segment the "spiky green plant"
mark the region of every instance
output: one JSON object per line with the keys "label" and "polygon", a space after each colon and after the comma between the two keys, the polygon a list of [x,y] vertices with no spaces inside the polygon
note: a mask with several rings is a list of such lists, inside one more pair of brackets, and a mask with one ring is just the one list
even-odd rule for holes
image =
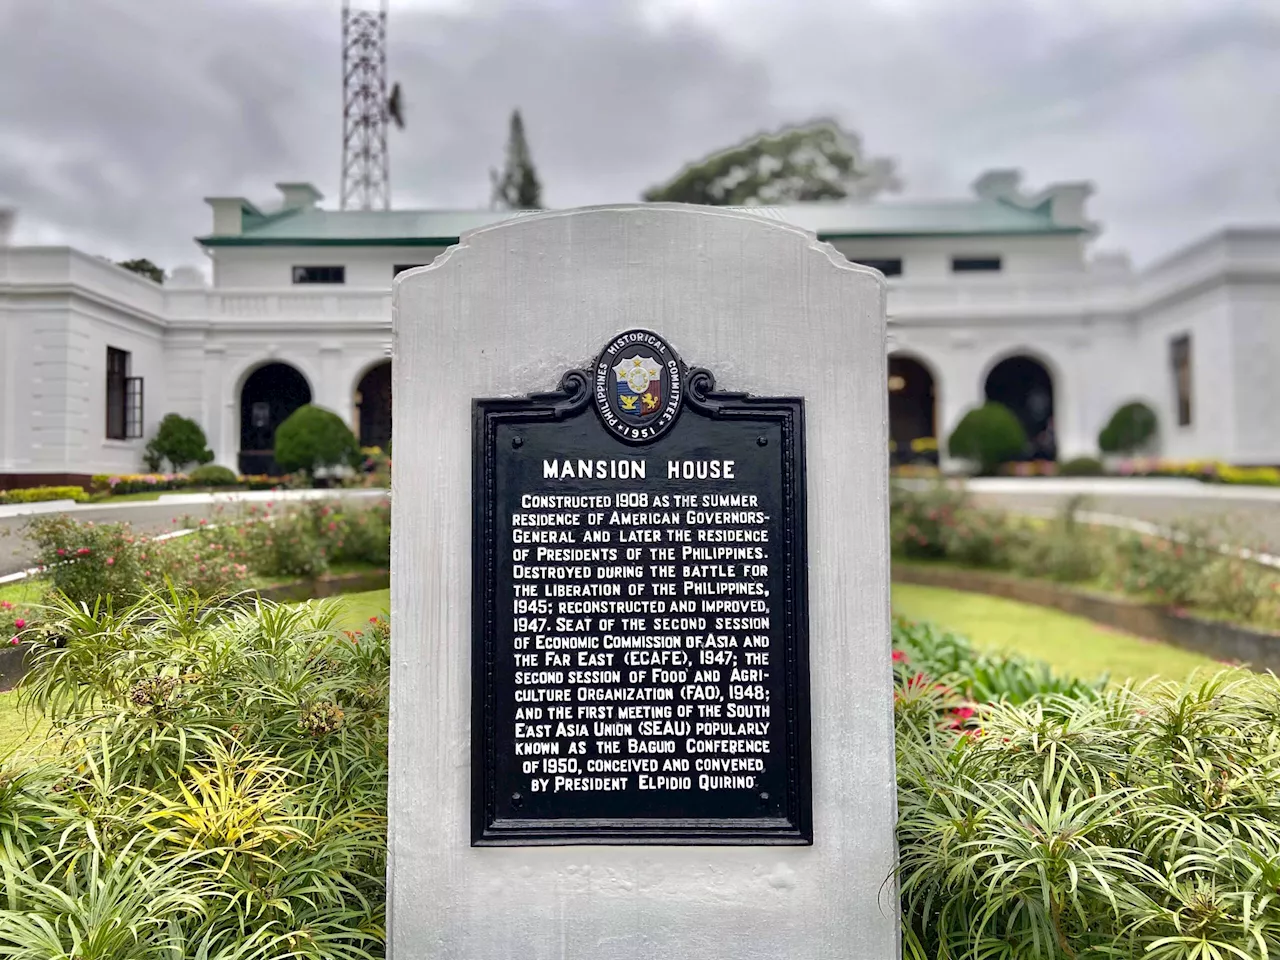
{"label": "spiky green plant", "polygon": [[265,960],[269,958],[316,957],[361,960],[383,956],[385,893],[388,631],[384,620],[357,634],[338,629],[332,603],[289,607],[259,602],[212,603],[172,588],[123,610],[56,601],[45,611],[47,637],[38,642],[21,695],[53,723],[48,760],[27,769],[0,768],[0,958]]}
{"label": "spiky green plant", "polygon": [[1004,701],[978,707],[975,727],[960,735],[911,710],[898,712],[899,840],[905,952],[912,960],[1016,958],[1055,960],[1127,957],[1167,960],[1221,960],[1275,956],[1280,950],[1280,730],[1277,724],[1280,681],[1229,671],[1189,685],[1160,682],[1079,696],[1055,694],[1018,704]]}

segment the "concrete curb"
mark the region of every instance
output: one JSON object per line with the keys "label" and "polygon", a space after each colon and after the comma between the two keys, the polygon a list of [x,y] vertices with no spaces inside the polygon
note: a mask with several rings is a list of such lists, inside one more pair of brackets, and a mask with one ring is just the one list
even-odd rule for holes
{"label": "concrete curb", "polygon": [[991,595],[1052,608],[1143,637],[1159,641],[1229,663],[1240,663],[1257,672],[1280,671],[1280,635],[1231,624],[1178,614],[1169,609],[1086,592],[1046,581],[1026,580],[988,571],[894,563],[892,573],[894,582],[941,587]]}

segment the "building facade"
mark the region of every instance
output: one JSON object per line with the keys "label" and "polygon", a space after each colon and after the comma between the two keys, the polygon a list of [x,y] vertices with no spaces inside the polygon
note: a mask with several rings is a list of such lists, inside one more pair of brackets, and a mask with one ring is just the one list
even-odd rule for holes
{"label": "building facade", "polygon": [[[1028,430],[1028,457],[1063,458],[1097,453],[1097,434],[1119,405],[1137,399],[1157,412],[1159,454],[1176,459],[1218,459],[1239,464],[1280,464],[1280,229],[1223,229],[1149,268],[1134,272],[1121,257],[1089,257],[1097,228],[1085,217],[1088,184],[1063,184],[1029,195],[1012,171],[996,171],[978,179],[971,198],[945,202],[895,201],[757,208],[752,212],[807,228],[851,259],[879,268],[887,277],[892,339],[889,359],[890,433],[901,458],[929,452],[931,438],[945,439],[966,410],[991,398],[1012,408]],[[329,211],[308,184],[285,183],[272,210],[239,198],[211,197],[212,230],[196,241],[212,262],[212,282],[199,270],[178,269],[163,286],[68,247],[16,247],[5,242],[8,220],[0,211],[0,487],[141,470],[143,448],[165,413],[178,412],[202,424],[218,462],[244,473],[270,472],[274,429],[297,406],[309,401],[342,414],[367,446],[386,446],[390,438],[391,285],[398,271],[430,262],[467,231],[519,214],[508,211]]]}

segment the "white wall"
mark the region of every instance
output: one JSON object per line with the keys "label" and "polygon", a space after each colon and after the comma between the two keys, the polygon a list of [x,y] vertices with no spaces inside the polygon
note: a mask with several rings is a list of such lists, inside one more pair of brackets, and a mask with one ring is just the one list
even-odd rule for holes
{"label": "white wall", "polygon": [[[3,387],[0,469],[13,473],[88,473],[133,472],[141,468],[141,450],[162,414],[166,401],[162,321],[149,310],[162,304],[162,291],[154,284],[131,273],[65,248],[39,248],[24,250],[10,249],[6,290],[0,287]],[[111,440],[106,438],[106,351],[109,346],[131,352],[130,375],[144,378],[144,440]]]}
{"label": "white wall", "polygon": [[[1084,240],[1080,235],[973,238],[963,237],[919,238],[886,237],[881,239],[836,240],[833,245],[852,260],[901,258],[903,262],[902,282],[924,281],[966,282],[1004,276],[1028,276],[1078,273],[1084,270],[1083,252]],[[1003,259],[1000,273],[953,274],[951,264],[952,256],[998,256]]]}
{"label": "white wall", "polygon": [[[390,341],[391,265],[430,261],[436,248],[237,248],[218,251],[221,288],[162,287],[93,257],[65,248],[0,248],[0,472],[121,472],[141,469],[141,450],[164,413],[177,412],[198,420],[221,464],[235,467],[239,443],[239,392],[246,375],[262,364],[276,359],[295,365],[312,384],[314,401],[355,422],[354,394],[361,375],[385,357]],[[994,276],[927,275],[954,252],[980,253],[987,241],[942,239],[840,242],[848,255],[906,257],[907,274],[888,283],[895,347],[922,359],[935,374],[939,440],[945,440],[965,410],[982,401],[985,374],[999,358],[1021,351],[1044,361],[1052,373],[1060,456],[1094,453],[1099,430],[1120,403],[1141,399],[1158,411],[1163,455],[1180,459],[1219,458],[1243,464],[1280,462],[1280,229],[1222,231],[1199,241],[1138,275],[1102,278],[1081,267],[1077,238],[1023,238],[1002,252],[1011,269]],[[146,437],[125,443],[105,439],[105,358],[108,344],[132,352],[134,373],[145,378]],[[1169,340],[1183,332],[1193,335],[1193,425],[1177,427]],[[348,267],[348,285],[295,286],[288,282],[294,263],[342,262]]]}
{"label": "white wall", "polygon": [[291,269],[295,266],[346,266],[345,287],[376,288],[390,290],[394,266],[402,264],[423,265],[431,263],[445,246],[414,246],[404,247],[364,246],[342,247],[338,246],[302,247],[249,246],[215,248],[212,255],[214,286],[224,288],[293,288],[321,292],[333,288],[327,285],[293,285]]}

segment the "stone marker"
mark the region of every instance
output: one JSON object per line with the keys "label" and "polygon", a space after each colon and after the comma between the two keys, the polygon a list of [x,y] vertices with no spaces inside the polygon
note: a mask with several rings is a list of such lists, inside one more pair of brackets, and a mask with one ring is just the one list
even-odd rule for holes
{"label": "stone marker", "polygon": [[895,807],[888,616],[887,459],[884,298],[880,279],[802,231],[761,215],[678,205],[634,205],[529,215],[471,233],[429,266],[400,276],[395,286],[395,395],[389,947],[392,958],[632,958],[891,958],[898,950],[893,834]]}

